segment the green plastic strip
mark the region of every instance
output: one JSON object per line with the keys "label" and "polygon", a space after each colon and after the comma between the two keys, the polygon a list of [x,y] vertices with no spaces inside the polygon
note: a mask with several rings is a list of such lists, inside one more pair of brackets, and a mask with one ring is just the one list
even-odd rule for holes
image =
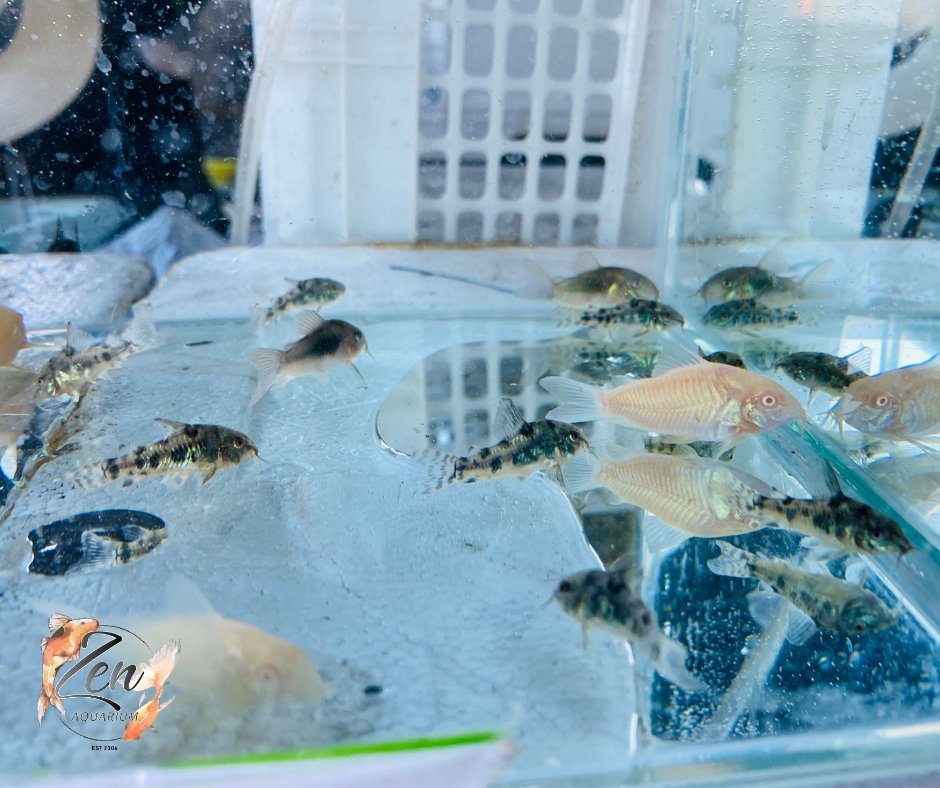
{"label": "green plastic strip", "polygon": [[499,741],[501,737],[497,733],[490,731],[482,731],[435,738],[408,739],[386,742],[341,745],[329,747],[305,749],[212,758],[194,758],[171,762],[165,765],[170,768],[185,768],[227,765],[270,763],[322,759],[374,754],[414,751]]}

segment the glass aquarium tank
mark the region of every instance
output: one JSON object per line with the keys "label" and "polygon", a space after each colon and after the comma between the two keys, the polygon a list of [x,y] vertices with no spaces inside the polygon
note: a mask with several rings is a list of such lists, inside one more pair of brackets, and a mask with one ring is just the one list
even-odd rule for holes
{"label": "glass aquarium tank", "polygon": [[920,0],[665,0],[160,0],[8,0],[0,5],[0,622],[3,630],[0,783],[406,785],[571,785],[933,784],[940,780],[940,348],[938,210],[940,7]]}

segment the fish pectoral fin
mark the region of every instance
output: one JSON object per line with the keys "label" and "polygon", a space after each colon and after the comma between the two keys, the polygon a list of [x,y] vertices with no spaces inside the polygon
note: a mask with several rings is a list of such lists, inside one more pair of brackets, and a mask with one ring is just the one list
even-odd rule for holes
{"label": "fish pectoral fin", "polygon": [[79,649],[65,661],[69,662],[74,661],[78,661],[81,657],[80,649]]}
{"label": "fish pectoral fin", "polygon": [[364,383],[366,382],[364,377],[360,371],[352,361],[348,362],[349,366],[358,378]]}
{"label": "fish pectoral fin", "polygon": [[84,531],[80,539],[82,557],[76,569],[80,572],[98,568],[114,562],[115,558],[115,552],[114,541],[109,538],[100,536],[92,532]]}
{"label": "fish pectoral fin", "polygon": [[586,650],[588,646],[589,632],[589,627],[586,623],[582,623],[582,648]]}
{"label": "fish pectoral fin", "polygon": [[44,651],[46,646],[49,641],[49,637],[43,637],[41,641],[40,647],[42,652],[43,651]]}
{"label": "fish pectoral fin", "polygon": [[202,484],[207,483],[215,474],[218,469],[214,466],[206,471],[203,476],[202,480]]}
{"label": "fish pectoral fin", "polygon": [[712,451],[712,458],[717,460],[721,458],[726,454],[733,450],[740,440],[740,437],[735,434],[715,445]]}
{"label": "fish pectoral fin", "polygon": [[95,344],[95,340],[92,335],[71,323],[68,323],[66,337],[66,347],[75,350],[79,350],[91,347]]}
{"label": "fish pectoral fin", "polygon": [[814,621],[805,613],[774,592],[770,591],[754,591],[747,595],[749,611],[756,622],[764,629],[768,628],[776,623],[779,616],[787,615],[787,627],[786,638],[792,645],[801,645],[808,641],[817,631],[817,627]]}
{"label": "fish pectoral fin", "polygon": [[643,523],[644,540],[648,549],[652,552],[660,552],[672,549],[689,538],[689,534],[666,524],[659,520],[646,517]]}

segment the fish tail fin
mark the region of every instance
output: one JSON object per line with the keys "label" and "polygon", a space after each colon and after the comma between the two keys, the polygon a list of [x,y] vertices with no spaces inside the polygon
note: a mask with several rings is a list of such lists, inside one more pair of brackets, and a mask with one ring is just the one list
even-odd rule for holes
{"label": "fish tail fin", "polygon": [[526,273],[527,281],[523,286],[513,291],[513,295],[519,298],[545,300],[552,298],[554,285],[552,277],[542,268],[534,262],[528,260],[523,263]]}
{"label": "fish tail fin", "polygon": [[136,352],[154,348],[160,345],[162,341],[158,333],[152,318],[152,312],[149,305],[138,304],[134,310],[134,317],[127,325],[120,338],[133,345]]}
{"label": "fish tail fin", "polygon": [[731,577],[751,577],[748,567],[748,553],[722,540],[715,540],[721,551],[721,555],[706,562],[709,568],[714,574]]}
{"label": "fish tail fin", "polygon": [[835,270],[837,261],[831,258],[821,262],[804,275],[799,281],[799,288],[804,294],[807,288],[819,288],[827,291],[834,288],[834,284],[831,280],[832,275]]}
{"label": "fish tail fin", "polygon": [[594,421],[602,418],[599,396],[601,389],[581,382],[558,376],[550,376],[543,378],[539,381],[543,388],[559,399],[560,404],[547,414],[548,419],[569,423],[574,423]]}
{"label": "fish tail fin", "polygon": [[581,452],[566,463],[562,471],[566,486],[572,492],[584,492],[601,486],[598,480],[598,469],[600,462],[597,457],[585,452]]}
{"label": "fish tail fin", "polygon": [[79,468],[65,475],[73,484],[77,488],[81,490],[88,490],[101,486],[106,483],[108,479],[104,474],[100,463],[94,463]]}
{"label": "fish tail fin", "polygon": [[656,672],[664,678],[687,692],[699,692],[709,689],[704,682],[692,675],[686,666],[688,651],[685,645],[678,641],[661,634],[657,642],[651,650],[652,663]]}
{"label": "fish tail fin", "polygon": [[427,475],[423,490],[425,494],[441,489],[447,484],[452,483],[455,479],[455,457],[433,449],[415,454],[414,459],[427,466]]}
{"label": "fish tail fin", "polygon": [[257,386],[249,404],[253,407],[274,384],[278,376],[282,364],[283,352],[275,349],[263,348],[251,351],[248,355],[248,359],[256,368],[258,372],[258,379]]}
{"label": "fish tail fin", "polygon": [[158,713],[163,711],[166,707],[172,703],[176,696],[173,696],[158,706]]}
{"label": "fish tail fin", "polygon": [[135,688],[139,691],[152,686],[160,690],[175,667],[180,650],[180,642],[176,640],[171,640],[156,652],[146,665],[138,666],[144,671],[144,680]]}
{"label": "fish tail fin", "polygon": [[41,725],[45,713],[49,705],[49,701],[44,688],[41,688],[38,699],[37,708],[38,725]]}

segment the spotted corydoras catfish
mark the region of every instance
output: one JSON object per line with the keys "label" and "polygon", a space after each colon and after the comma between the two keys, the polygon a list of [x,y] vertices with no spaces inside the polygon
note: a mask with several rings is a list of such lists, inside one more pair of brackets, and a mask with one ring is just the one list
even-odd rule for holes
{"label": "spotted corydoras catfish", "polygon": [[685,321],[682,315],[674,308],[655,300],[633,298],[621,304],[612,307],[588,309],[562,318],[562,325],[575,325],[588,328],[604,328],[609,329],[628,328],[642,334],[655,330],[664,331],[673,327],[682,327]]}
{"label": "spotted corydoras catfish", "polygon": [[683,644],[666,636],[659,628],[655,614],[644,602],[639,594],[638,583],[632,582],[629,574],[617,568],[616,561],[610,571],[597,569],[579,572],[566,577],[558,584],[553,597],[565,612],[581,622],[585,646],[588,629],[593,626],[607,630],[616,637],[626,639],[637,654],[651,662],[657,673],[687,691],[700,691],[708,688],[686,669],[687,650]]}
{"label": "spotted corydoras catfish", "polygon": [[755,501],[753,510],[782,526],[809,535],[825,546],[852,553],[872,553],[895,552],[903,555],[911,551],[913,547],[899,524],[887,516],[865,504],[854,500],[841,493],[827,500],[814,500],[761,497]]}
{"label": "spotted corydoras catfish", "polygon": [[752,299],[734,300],[715,305],[708,310],[702,320],[703,324],[719,328],[755,328],[797,323],[801,321],[801,316],[795,307],[771,307]]}
{"label": "spotted corydoras catfish", "polygon": [[511,399],[502,398],[494,422],[493,433],[508,436],[497,443],[465,457],[447,455],[436,451],[426,452],[415,457],[430,464],[427,489],[439,489],[450,483],[484,481],[512,476],[525,477],[537,471],[556,472],[562,462],[588,447],[588,441],[577,427],[570,424],[541,420],[527,423]]}
{"label": "spotted corydoras catfish", "polygon": [[797,352],[788,354],[775,361],[775,367],[782,370],[796,382],[809,388],[810,400],[818,389],[840,397],[853,382],[867,377],[871,359],[871,349],[863,347],[851,354],[841,357],[819,352]]}
{"label": "spotted corydoras catfish", "polygon": [[748,595],[749,609],[755,620],[763,626],[768,626],[777,615],[775,594],[779,594],[793,606],[787,612],[789,619],[788,640],[797,645],[806,642],[815,632],[817,627],[846,634],[856,634],[884,629],[896,623],[897,615],[887,607],[879,597],[863,588],[863,581],[856,583],[834,577],[821,566],[814,571],[793,566],[786,561],[756,554],[737,548],[724,541],[716,541],[722,554],[706,563],[715,574],[733,577],[754,578],[773,589],[774,595],[764,591],[755,591]]}
{"label": "spotted corydoras catfish", "polygon": [[301,339],[287,345],[283,351],[269,348],[257,349],[248,354],[248,360],[258,369],[258,381],[256,389],[250,401],[251,406],[257,403],[272,386],[284,385],[290,378],[312,373],[325,383],[328,379],[328,367],[348,364],[358,376],[362,377],[351,360],[367,347],[366,339],[360,329],[345,321],[324,319],[318,313],[309,310],[302,313],[298,323],[298,330],[302,335]]}
{"label": "spotted corydoras catfish", "polygon": [[612,307],[633,299],[654,299],[658,297],[658,291],[654,283],[640,273],[627,268],[612,266],[602,266],[590,252],[583,250],[576,259],[575,266],[588,268],[579,274],[569,277],[554,279],[536,264],[526,265],[529,281],[521,288],[514,291],[515,296],[523,298],[548,298],[563,306],[574,309]]}
{"label": "spotted corydoras catfish", "polygon": [[327,278],[310,278],[299,281],[287,278],[286,281],[292,285],[291,289],[283,295],[276,298],[270,307],[265,310],[262,316],[262,323],[267,323],[277,319],[290,312],[301,308],[317,310],[323,306],[336,300],[345,293],[345,285],[335,280]]}
{"label": "spotted corydoras catfish", "polygon": [[235,430],[215,425],[201,424],[188,424],[162,419],[155,419],[168,433],[168,437],[160,441],[139,447],[129,454],[88,465],[73,472],[70,477],[77,488],[86,489],[104,485],[120,479],[132,480],[153,477],[184,477],[201,472],[204,484],[221,468],[233,466],[252,456],[258,457],[258,449],[247,436]]}
{"label": "spotted corydoras catfish", "polygon": [[45,399],[68,395],[77,400],[89,384],[106,372],[120,365],[131,354],[156,347],[160,342],[148,310],[139,310],[119,339],[96,345],[93,338],[70,323],[67,331],[66,346],[48,360],[38,374],[37,383],[37,399]]}

